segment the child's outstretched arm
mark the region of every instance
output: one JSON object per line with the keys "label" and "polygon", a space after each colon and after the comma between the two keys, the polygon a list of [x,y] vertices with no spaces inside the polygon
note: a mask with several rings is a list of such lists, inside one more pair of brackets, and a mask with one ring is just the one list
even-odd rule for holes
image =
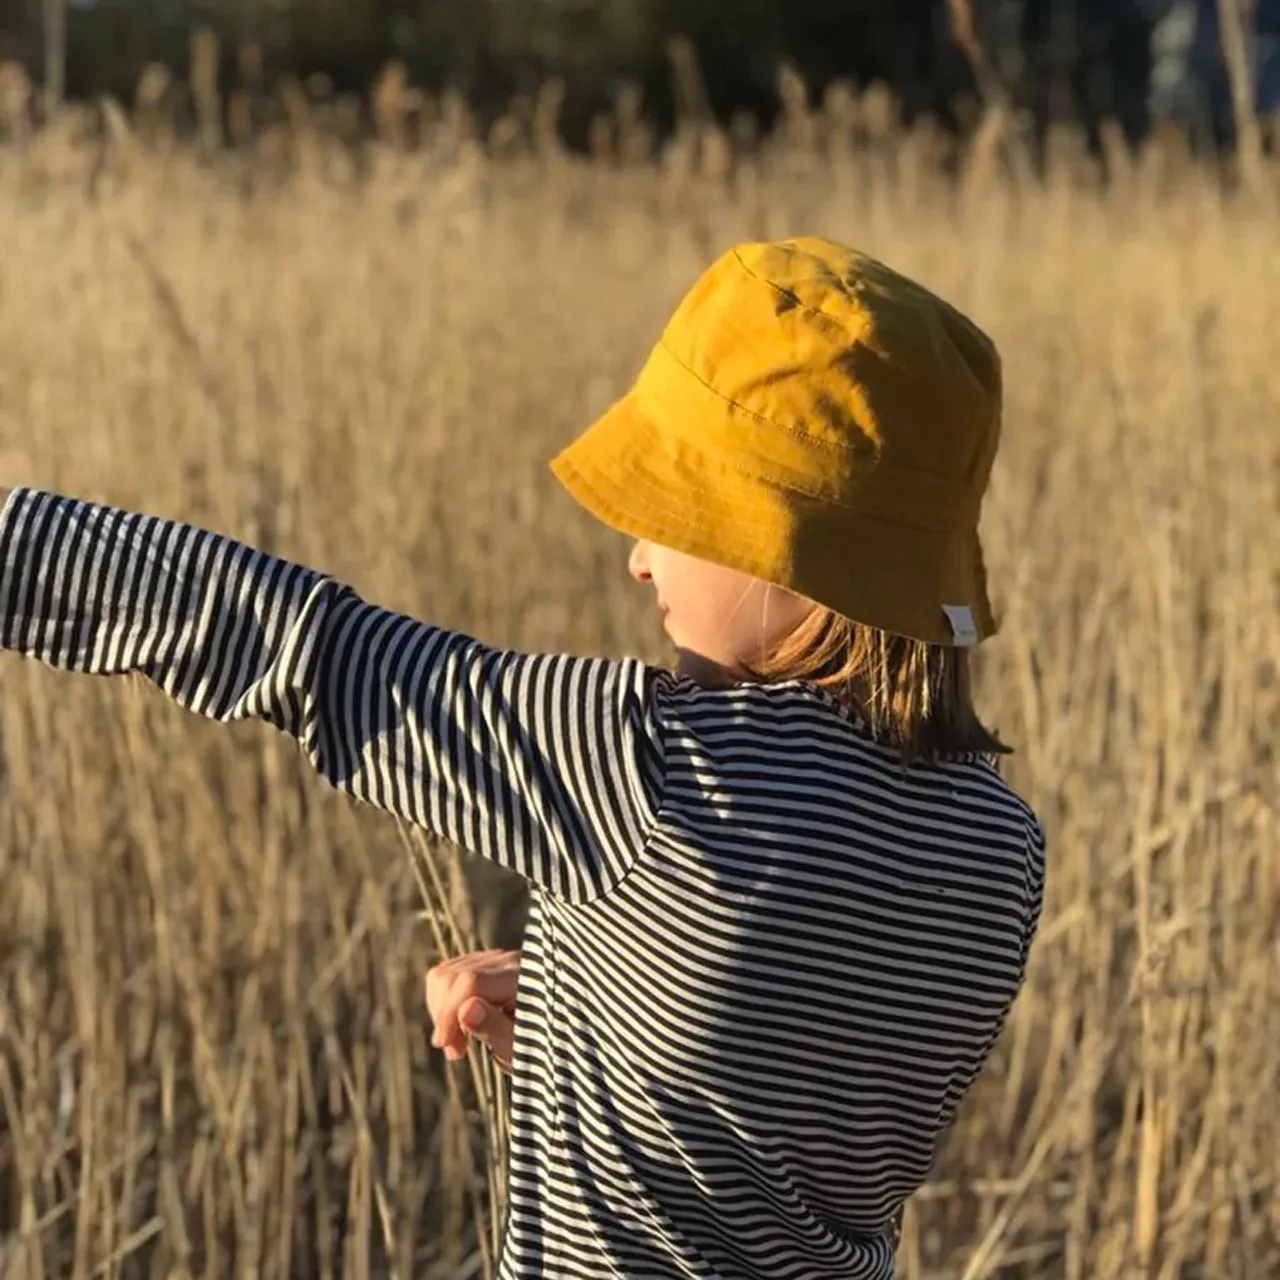
{"label": "child's outstretched arm", "polygon": [[637,662],[506,653],[367,603],[348,587],[318,572],[184,524],[20,487],[8,494],[0,518],[0,646],[65,670],[101,674],[141,674],[186,708],[218,721],[259,718],[296,737],[316,770],[337,787],[503,865],[562,898],[586,902],[618,882],[634,863],[655,818],[662,768],[660,735],[653,721],[650,669]]}

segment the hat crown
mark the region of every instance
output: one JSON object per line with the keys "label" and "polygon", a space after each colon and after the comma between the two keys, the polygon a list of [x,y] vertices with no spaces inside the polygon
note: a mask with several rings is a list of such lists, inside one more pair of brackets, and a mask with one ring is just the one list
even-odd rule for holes
{"label": "hat crown", "polygon": [[[665,355],[726,402],[744,430],[719,445],[791,459],[815,491],[855,505],[925,507],[951,524],[975,523],[999,439],[1002,393],[1000,360],[994,344],[971,320],[927,289],[866,255],[822,239],[804,238],[772,243],[748,243],[730,250],[708,269],[681,301],[658,344]],[[698,433],[704,423],[687,422],[683,429]]]}

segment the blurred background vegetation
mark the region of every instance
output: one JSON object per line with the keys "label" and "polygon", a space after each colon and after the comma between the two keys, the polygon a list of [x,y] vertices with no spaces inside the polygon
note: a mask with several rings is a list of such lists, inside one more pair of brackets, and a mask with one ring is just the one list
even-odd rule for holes
{"label": "blurred background vegetation", "polygon": [[704,109],[726,124],[739,112],[767,130],[778,112],[778,69],[789,64],[817,96],[837,79],[861,88],[879,80],[892,90],[908,122],[928,113],[954,129],[995,94],[1024,111],[1039,134],[1052,121],[1084,126],[1096,143],[1100,122],[1114,118],[1133,142],[1165,118],[1176,120],[1201,144],[1231,143],[1239,113],[1227,71],[1234,50],[1248,81],[1240,90],[1264,118],[1280,108],[1280,0],[785,0],[332,0],[0,0],[0,59],[21,65],[53,97],[130,99],[145,67],[157,63],[180,75],[188,62],[191,30],[205,27],[219,37],[224,83],[237,78],[236,50],[250,44],[265,82],[284,75],[322,79],[338,92],[362,90],[391,59],[401,61],[408,81],[428,92],[456,91],[487,125],[551,78],[564,82],[559,125],[570,146],[585,146],[594,117],[614,109],[621,94],[642,91],[645,116],[666,132],[681,115],[679,66],[673,66],[671,40],[684,36],[700,68]]}
{"label": "blurred background vegetation", "polygon": [[[0,0],[0,476],[186,519],[327,570],[388,606],[524,650],[669,655],[615,537],[571,508],[544,459],[624,390],[684,288],[730,243],[812,229],[889,260],[974,314],[1006,352],[1008,430],[985,521],[1003,634],[978,671],[983,712],[1018,749],[1009,776],[1044,816],[1054,858],[1045,921],[1011,1026],[903,1222],[902,1280],[1179,1280],[1280,1277],[1280,576],[1280,384],[1273,352],[1280,325],[1280,151],[1274,156],[1276,0],[936,0],[683,0],[226,3]],[[0,1275],[9,1280],[489,1278],[504,1186],[502,1095],[479,1054],[455,1072],[428,1045],[421,972],[449,951],[520,942],[524,885],[435,845],[407,859],[395,825],[325,789],[280,736],[204,723],[135,688],[6,663],[0,674]],[[433,866],[459,930],[442,938],[419,915]]]}

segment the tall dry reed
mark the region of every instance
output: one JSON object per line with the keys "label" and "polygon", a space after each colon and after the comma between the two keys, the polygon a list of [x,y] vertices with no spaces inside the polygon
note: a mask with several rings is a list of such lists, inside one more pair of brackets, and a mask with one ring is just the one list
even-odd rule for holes
{"label": "tall dry reed", "polygon": [[[239,153],[226,171],[177,149],[146,150],[91,195],[71,171],[0,153],[0,484],[31,483],[195,520],[336,573],[375,599],[504,645],[663,656],[656,625],[624,571],[625,547],[556,492],[542,462],[626,386],[675,300],[712,255],[739,238],[817,231],[865,247],[949,295],[994,333],[1007,358],[1007,433],[984,520],[1003,633],[980,663],[985,716],[1019,749],[1010,772],[1044,816],[1051,846],[1048,902],[1025,993],[1000,1048],[905,1220],[901,1274],[922,1277],[1262,1277],[1280,1274],[1280,855],[1279,375],[1280,241],[1273,221],[1223,197],[1217,179],[1160,150],[1120,165],[1107,191],[1070,137],[1056,139],[1044,180],[1033,180],[997,124],[957,166],[937,134],[897,131],[884,103],[831,95],[833,114],[814,114],[791,85],[793,148],[748,155],[694,138],[656,170],[632,102],[598,165],[511,147],[501,164],[484,160],[457,105],[447,103],[421,145],[362,157],[320,140],[298,87],[293,89],[294,162],[263,182]],[[496,1080],[445,1066],[429,1051],[420,975],[444,947],[518,942],[522,888],[440,848],[410,859],[395,823],[329,794],[267,730],[210,726],[127,684],[76,680],[6,658],[0,664],[0,1237],[5,1277],[473,1276],[492,1262],[484,1094]],[[438,934],[422,916],[422,893],[435,897]]]}

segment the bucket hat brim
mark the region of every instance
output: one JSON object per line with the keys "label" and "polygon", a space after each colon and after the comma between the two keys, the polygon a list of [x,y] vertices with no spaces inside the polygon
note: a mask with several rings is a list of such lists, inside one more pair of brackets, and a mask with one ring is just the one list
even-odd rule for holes
{"label": "bucket hat brim", "polygon": [[[920,641],[947,646],[976,644],[996,633],[997,626],[988,597],[985,565],[978,531],[968,527],[952,530],[904,526],[800,492],[776,479],[739,468],[720,451],[700,449],[695,438],[664,431],[644,413],[633,390],[551,461],[552,474],[581,506],[612,529],[779,585],[853,620]],[[927,602],[966,601],[957,615]]]}

